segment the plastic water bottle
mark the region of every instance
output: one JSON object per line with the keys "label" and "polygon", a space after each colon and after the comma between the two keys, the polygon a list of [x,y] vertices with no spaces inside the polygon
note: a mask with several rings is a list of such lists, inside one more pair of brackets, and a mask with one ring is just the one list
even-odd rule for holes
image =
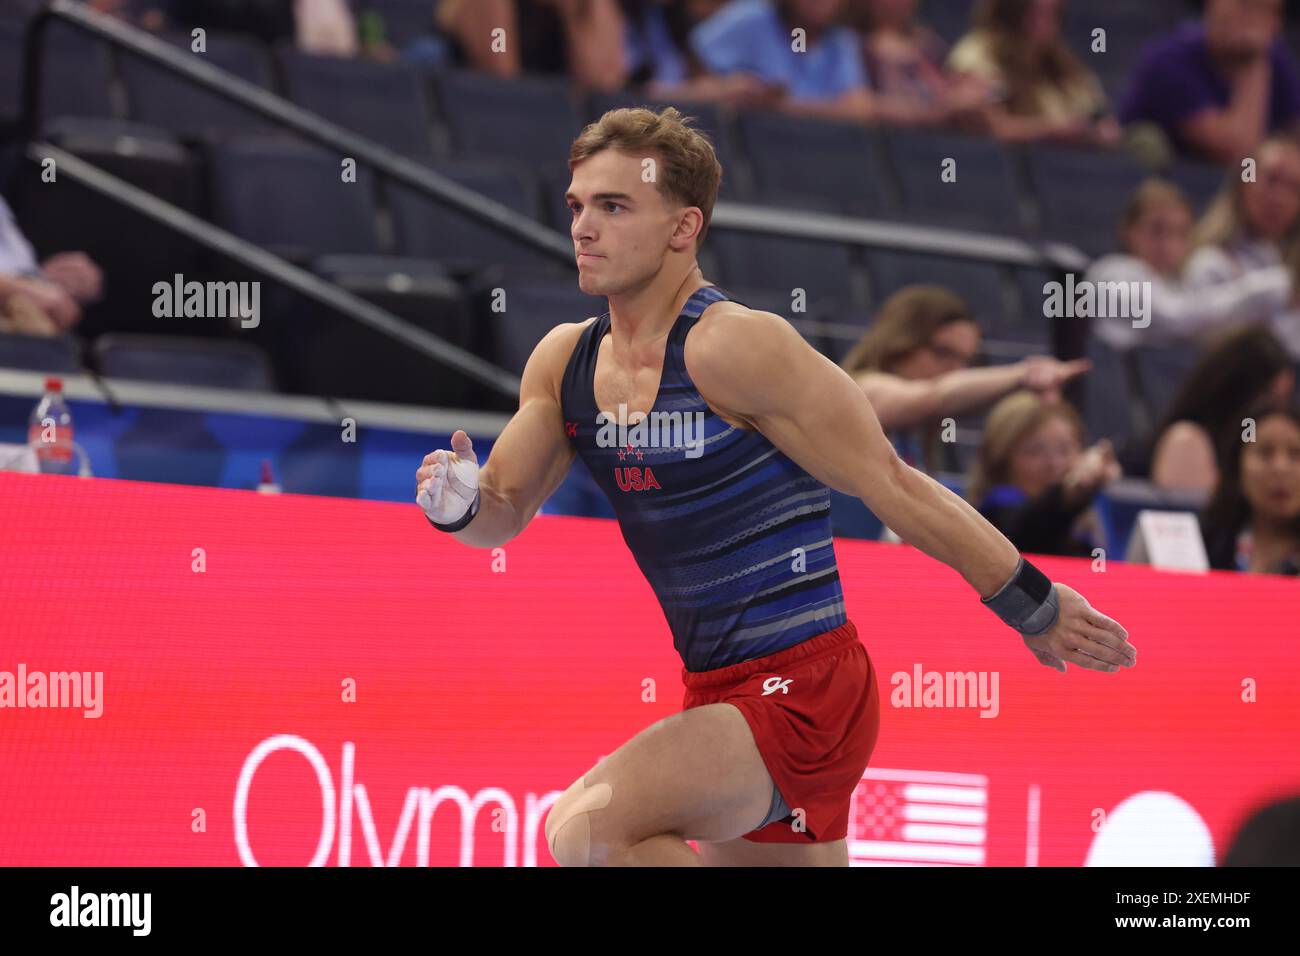
{"label": "plastic water bottle", "polygon": [[73,474],[75,461],[73,443],[74,431],[71,413],[63,395],[61,378],[49,377],[45,383],[45,394],[33,411],[29,419],[28,441],[35,453],[41,473]]}

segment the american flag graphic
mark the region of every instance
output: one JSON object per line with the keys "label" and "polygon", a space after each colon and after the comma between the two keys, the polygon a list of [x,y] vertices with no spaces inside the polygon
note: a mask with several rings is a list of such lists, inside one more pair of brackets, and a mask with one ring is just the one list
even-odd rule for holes
{"label": "american flag graphic", "polygon": [[851,866],[913,866],[984,865],[985,859],[987,811],[987,776],[977,774],[869,768],[853,793],[847,841]]}

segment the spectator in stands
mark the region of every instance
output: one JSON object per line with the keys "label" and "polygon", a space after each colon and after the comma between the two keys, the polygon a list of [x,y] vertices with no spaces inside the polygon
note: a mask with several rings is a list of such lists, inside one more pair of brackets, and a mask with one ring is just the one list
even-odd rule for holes
{"label": "spectator in stands", "polygon": [[626,26],[626,52],[630,85],[653,99],[669,101],[684,100],[714,100],[737,108],[768,104],[775,91],[751,75],[739,72],[723,76],[712,74],[690,48],[690,32],[724,5],[726,0],[691,0],[683,4],[670,0],[620,0]]}
{"label": "spectator in stands", "polygon": [[990,103],[983,111],[983,127],[1001,140],[1016,142],[1052,140],[1086,144],[1112,145],[1119,140],[1119,126],[1110,114],[1107,101],[1098,78],[1067,45],[1060,32],[1064,0],[983,0],[976,14],[976,28],[957,43],[947,60],[950,70],[982,80],[988,87]]}
{"label": "spectator in stands", "polygon": [[1185,24],[1173,33],[1150,44],[1143,52],[1120,110],[1121,120],[1126,124],[1148,123],[1161,130],[1179,153],[1234,166],[1270,133],[1294,129],[1300,116],[1300,70],[1281,37],[1283,0],[1206,0],[1203,22]]}
{"label": "spectator in stands", "polygon": [[566,74],[581,88],[610,93],[625,87],[629,74],[625,44],[626,23],[618,0],[440,0],[434,17],[441,31],[455,40],[462,58],[471,68],[503,78],[516,78],[522,73]]}
{"label": "spectator in stands", "polygon": [[1286,575],[1300,575],[1300,408],[1293,402],[1269,403],[1250,410],[1247,415],[1256,425],[1251,440],[1244,440],[1244,429],[1232,440],[1223,442],[1223,474],[1202,517],[1202,526],[1211,568]]}
{"label": "spectator in stands", "polygon": [[942,419],[983,409],[1015,389],[1028,388],[1056,400],[1065,384],[1088,369],[1088,361],[1061,362],[1043,355],[1012,364],[980,368],[968,368],[979,352],[982,332],[972,312],[960,297],[941,286],[915,285],[899,290],[885,302],[875,320],[841,364],[854,377],[870,401],[885,430],[906,462],[930,472],[951,471],[958,467],[952,457],[952,443],[942,442]]}
{"label": "spectator in stands", "polygon": [[734,0],[692,30],[689,43],[696,56],[713,73],[747,85],[750,105],[775,107],[791,113],[839,120],[869,122],[878,117],[876,100],[869,89],[858,36],[837,21],[843,11],[843,0]]}
{"label": "spectator in stands", "polygon": [[939,36],[915,18],[919,0],[859,0],[851,6],[850,22],[861,32],[865,67],[880,104],[881,118],[894,123],[939,123],[962,118],[978,112],[985,104],[988,92],[982,81],[971,82],[949,72],[944,65],[949,50]]}
{"label": "spectator in stands", "polygon": [[[1300,273],[1300,143],[1288,136],[1273,137],[1257,148],[1254,181],[1244,182],[1245,174],[1233,176],[1199,222],[1193,236],[1196,249],[1186,268],[1185,280],[1194,293],[1210,293],[1217,288],[1251,274],[1264,273],[1284,265],[1292,276],[1293,290],[1300,288],[1295,279]],[[1300,316],[1293,299],[1287,308],[1270,316],[1271,328],[1294,358],[1300,359]]]}
{"label": "spectator in stands", "polygon": [[1191,206],[1178,186],[1153,178],[1139,186],[1123,213],[1119,230],[1120,251],[1093,262],[1084,279],[1094,283],[1144,283],[1149,290],[1149,326],[1135,328],[1132,317],[1110,317],[1094,320],[1092,331],[1111,347],[1122,350],[1139,346],[1157,346],[1189,341],[1227,325],[1266,321],[1286,310],[1292,295],[1292,274],[1281,264],[1224,277],[1211,285],[1191,289],[1184,280],[1184,269],[1190,253],[1194,219]]}
{"label": "spectator in stands", "polygon": [[1296,377],[1292,361],[1275,337],[1261,325],[1222,332],[1219,340],[1201,356],[1178,392],[1158,432],[1151,465],[1151,480],[1161,488],[1209,492],[1219,481],[1219,454],[1224,442],[1239,438],[1247,408],[1263,399],[1284,400],[1295,389]]}
{"label": "spectator in stands", "polygon": [[1023,391],[1004,397],[989,413],[984,435],[968,487],[968,499],[1023,552],[1070,556],[1091,556],[1094,548],[1106,546],[1100,522],[1092,504],[1099,492],[1122,475],[1110,442],[1104,439],[1084,450],[1084,425],[1074,408],[1065,402],[1050,402],[1033,392]]}
{"label": "spectator in stands", "polygon": [[31,246],[19,228],[5,200],[0,196],[0,331],[51,336],[71,328],[81,319],[81,306],[97,301],[101,296],[102,278],[99,268],[83,252],[65,252],[56,254],[39,263]]}

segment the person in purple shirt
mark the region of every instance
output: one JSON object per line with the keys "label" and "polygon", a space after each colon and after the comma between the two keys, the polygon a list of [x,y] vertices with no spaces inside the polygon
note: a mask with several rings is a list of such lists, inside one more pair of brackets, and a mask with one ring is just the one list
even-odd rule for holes
{"label": "person in purple shirt", "polygon": [[717,75],[748,74],[772,91],[771,104],[787,111],[836,119],[870,121],[876,117],[876,105],[862,60],[860,39],[849,29],[837,24],[844,0],[735,0],[695,27],[690,36],[691,49],[707,68]]}
{"label": "person in purple shirt", "polygon": [[1172,34],[1156,40],[1144,50],[1119,113],[1124,124],[1151,123],[1162,129],[1179,153],[1232,166],[1271,133],[1295,128],[1300,115],[1300,69],[1280,38],[1284,0],[1207,0],[1203,23],[1187,23]]}

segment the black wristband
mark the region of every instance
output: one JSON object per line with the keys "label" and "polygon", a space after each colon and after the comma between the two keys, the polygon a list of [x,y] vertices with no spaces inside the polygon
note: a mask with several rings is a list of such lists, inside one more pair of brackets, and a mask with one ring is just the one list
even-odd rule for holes
{"label": "black wristband", "polygon": [[1051,580],[1022,556],[1010,580],[994,594],[982,602],[992,610],[1009,626],[1025,635],[1032,636],[1045,632],[1054,625],[1059,614],[1059,602]]}
{"label": "black wristband", "polygon": [[469,524],[479,511],[482,491],[476,490],[476,494],[469,508],[463,516],[456,521],[448,524],[440,524],[436,522],[426,514],[426,518],[433,527],[440,531],[451,533],[461,530]]}

